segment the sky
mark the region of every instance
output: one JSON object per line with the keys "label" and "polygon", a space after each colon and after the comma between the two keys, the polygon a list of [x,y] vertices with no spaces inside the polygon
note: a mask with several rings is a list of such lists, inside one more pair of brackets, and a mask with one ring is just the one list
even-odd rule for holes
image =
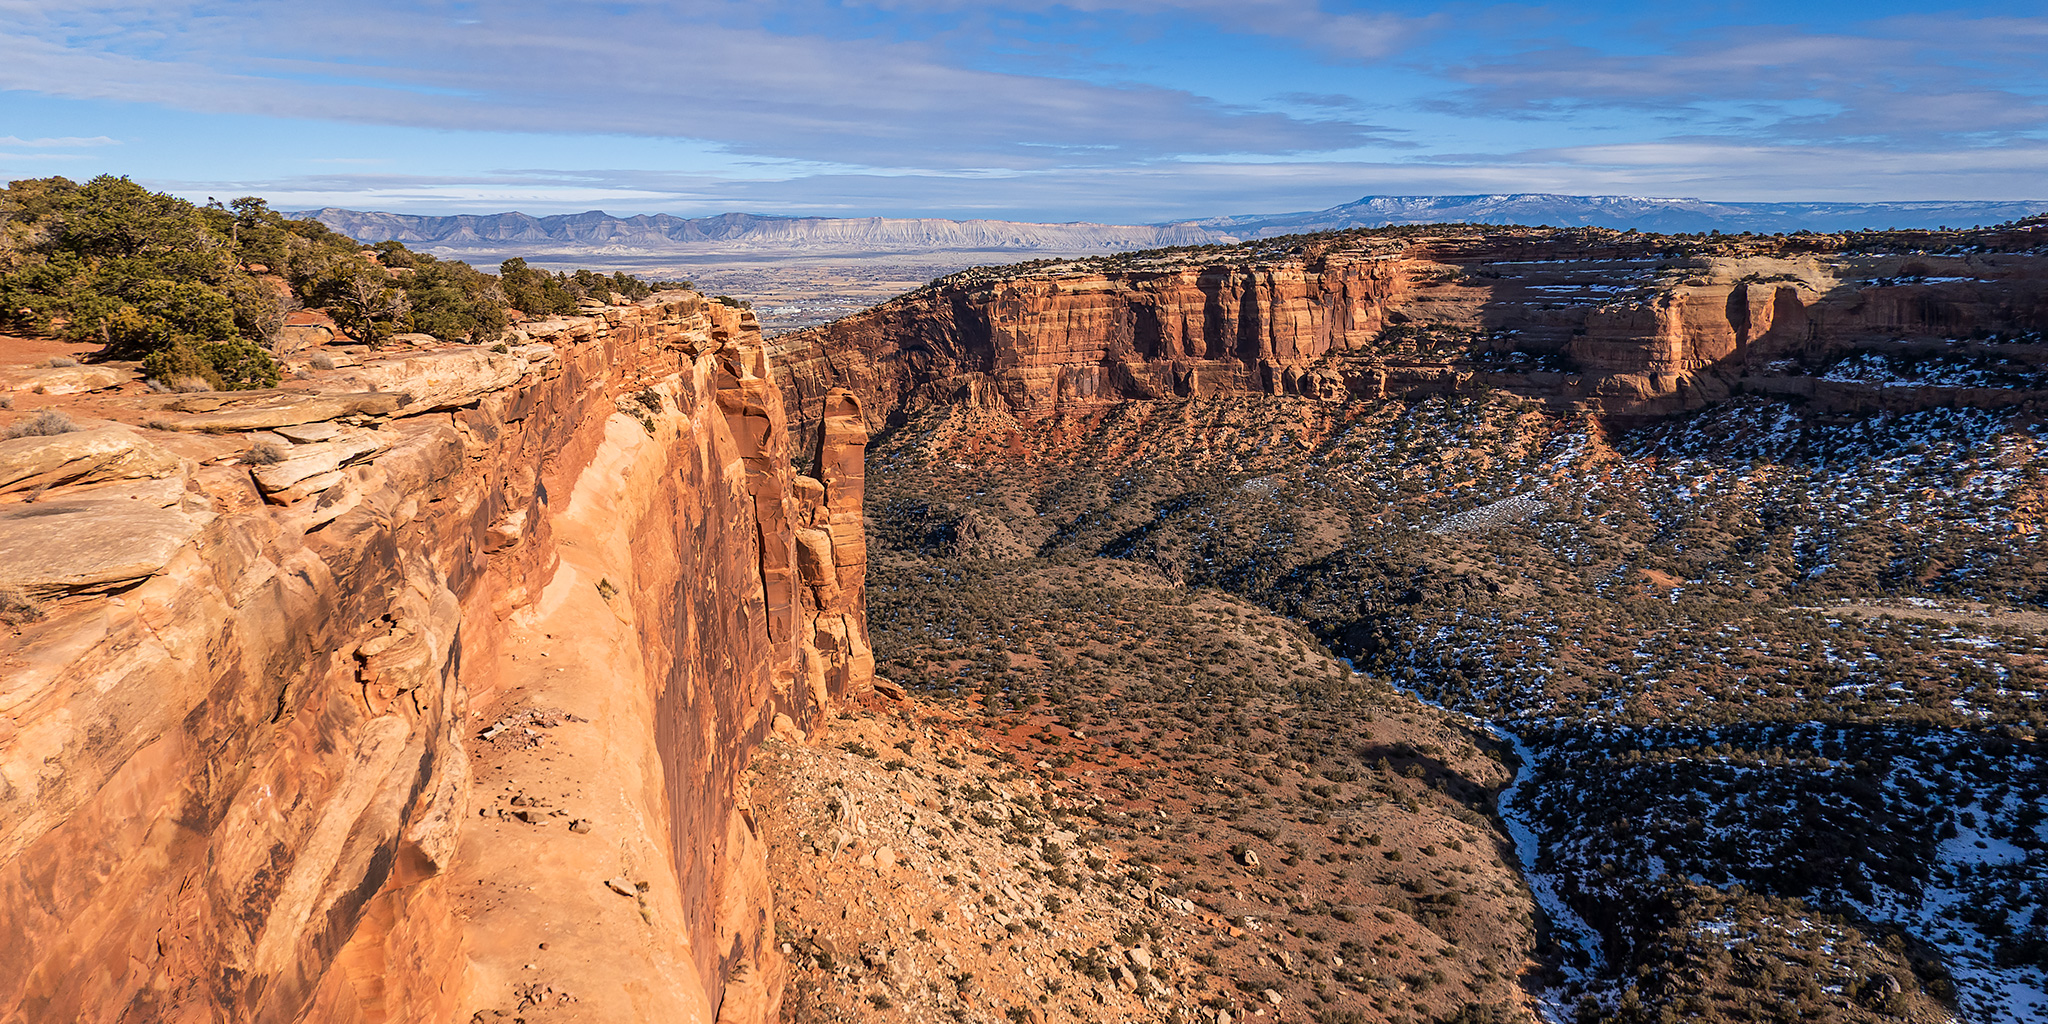
{"label": "sky", "polygon": [[0,177],[118,175],[198,200],[257,194],[286,210],[329,206],[435,214],[497,211],[944,217],[1129,223],[1321,209],[1365,196],[1529,192],[1695,197],[1728,201],[2012,200],[2048,198],[2048,6],[2031,3],[1773,3],[1365,4],[1318,0],[778,0],[667,2],[375,0],[0,0]]}

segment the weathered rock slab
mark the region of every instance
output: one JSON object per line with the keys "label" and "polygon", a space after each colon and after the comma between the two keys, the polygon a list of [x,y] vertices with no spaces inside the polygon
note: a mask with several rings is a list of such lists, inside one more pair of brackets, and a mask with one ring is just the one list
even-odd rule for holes
{"label": "weathered rock slab", "polygon": [[174,555],[199,532],[211,516],[124,499],[63,501],[0,506],[0,587],[14,588],[36,597],[114,588],[144,579],[163,570]]}
{"label": "weathered rock slab", "polygon": [[366,393],[267,393],[260,398],[230,399],[211,411],[197,411],[190,415],[165,417],[162,421],[168,428],[186,431],[234,431],[259,430],[331,420],[349,416],[388,416],[398,412],[403,396],[370,392]]}
{"label": "weathered rock slab", "polygon": [[128,427],[111,425],[51,436],[36,436],[0,441],[0,493],[69,484],[79,484],[125,479],[160,478],[177,473],[181,461]]}
{"label": "weathered rock slab", "polygon": [[294,444],[309,444],[333,439],[341,433],[340,428],[329,421],[311,424],[296,424],[281,426],[274,432]]}
{"label": "weathered rock slab", "polygon": [[336,483],[335,475],[343,467],[362,460],[388,447],[390,440],[375,431],[345,436],[330,442],[318,442],[293,446],[289,459],[254,469],[252,475],[259,489],[274,503],[286,504]]}
{"label": "weathered rock slab", "polygon": [[13,375],[6,385],[8,390],[32,392],[49,395],[70,395],[102,390],[140,379],[140,374],[120,367],[99,365],[94,366],[56,367],[27,370]]}
{"label": "weathered rock slab", "polygon": [[347,387],[402,396],[400,415],[413,415],[469,405],[487,394],[508,388],[528,373],[554,361],[555,349],[543,343],[513,347],[504,352],[474,347],[452,348],[365,363],[337,373],[333,380]]}

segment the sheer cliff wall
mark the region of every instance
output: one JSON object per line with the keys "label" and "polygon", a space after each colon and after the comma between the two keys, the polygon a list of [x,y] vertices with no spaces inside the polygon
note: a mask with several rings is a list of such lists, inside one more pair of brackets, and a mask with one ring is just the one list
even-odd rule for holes
{"label": "sheer cliff wall", "polygon": [[[877,426],[899,411],[955,403],[998,405],[1026,419],[1090,411],[1131,398],[1196,397],[1227,393],[1298,393],[1321,397],[1422,395],[1487,385],[1614,416],[1654,416],[1694,409],[1746,387],[1792,393],[1828,406],[1969,402],[1971,395],[1941,389],[1885,395],[1855,382],[1816,381],[1807,371],[1858,349],[1948,344],[1947,355],[1972,355],[1971,338],[2048,330],[2048,262],[2035,250],[1937,255],[1793,252],[1773,240],[1712,245],[1622,235],[1519,231],[1492,235],[1371,239],[1317,253],[1266,246],[968,271],[838,322],[775,339],[778,374],[794,395],[815,396],[834,386],[857,392]],[[2037,345],[1999,348],[1998,357],[2033,359]]]}
{"label": "sheer cliff wall", "polygon": [[823,481],[793,471],[783,405],[752,316],[681,292],[637,304],[530,326],[513,346],[347,355],[298,366],[286,389],[263,393],[152,396],[132,380],[85,395],[45,380],[20,405],[68,407],[85,431],[0,443],[0,588],[41,612],[0,639],[0,1020],[468,1020],[476,1011],[573,1004],[579,1019],[765,1020],[781,991],[764,857],[735,778],[772,729],[798,737],[828,702],[869,680],[860,531],[862,416],[852,395],[818,395]]}

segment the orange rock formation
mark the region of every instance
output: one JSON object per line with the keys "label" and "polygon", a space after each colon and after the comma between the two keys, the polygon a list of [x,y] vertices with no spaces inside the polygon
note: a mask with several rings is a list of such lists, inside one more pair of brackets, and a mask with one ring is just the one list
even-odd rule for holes
{"label": "orange rock formation", "polygon": [[[758,1022],[774,1016],[782,984],[762,847],[735,779],[770,729],[801,733],[831,700],[870,680],[860,536],[862,420],[853,395],[828,396],[819,482],[795,475],[783,408],[753,316],[681,292],[529,328],[523,344],[305,364],[283,392],[154,396],[131,384],[70,408],[93,433],[8,441],[0,465],[0,536],[48,538],[40,552],[0,543],[0,587],[46,601],[45,614],[0,641],[0,1020],[454,1020],[549,1007],[564,1019]],[[59,401],[46,389],[14,414]]]}

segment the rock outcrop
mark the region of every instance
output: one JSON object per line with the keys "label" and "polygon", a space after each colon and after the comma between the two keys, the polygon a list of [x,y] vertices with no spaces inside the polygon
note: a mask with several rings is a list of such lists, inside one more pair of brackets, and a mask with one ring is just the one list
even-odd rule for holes
{"label": "rock outcrop", "polygon": [[[873,427],[900,410],[945,404],[997,405],[1026,420],[1087,411],[1129,399],[1245,393],[1405,396],[1489,385],[1613,416],[1652,416],[1693,409],[1746,387],[1764,391],[1860,351],[1923,357],[1899,346],[1947,344],[1947,355],[1964,357],[1973,337],[2035,338],[2048,326],[2048,268],[2039,238],[2006,239],[2009,250],[1928,255],[1832,251],[1822,241],[1699,242],[1600,232],[1504,231],[1375,236],[968,271],[836,323],[774,339],[778,370],[809,410],[828,387],[848,387],[863,398]],[[1850,405],[1897,401],[1855,386],[1818,392]],[[1968,399],[1932,381],[1913,400],[1931,405]],[[1998,346],[1997,359],[2038,361],[2032,344]]]}
{"label": "rock outcrop", "polygon": [[340,359],[343,370],[297,370],[283,391],[253,395],[95,395],[105,426],[0,444],[0,587],[41,614],[0,638],[0,1020],[463,1021],[547,1004],[590,1020],[686,1019],[751,1024],[774,1016],[782,984],[762,847],[735,781],[756,744],[774,728],[801,735],[831,701],[870,681],[860,529],[862,418],[851,394],[823,400],[822,481],[796,476],[782,400],[752,316],[683,292],[530,328],[522,344]]}

